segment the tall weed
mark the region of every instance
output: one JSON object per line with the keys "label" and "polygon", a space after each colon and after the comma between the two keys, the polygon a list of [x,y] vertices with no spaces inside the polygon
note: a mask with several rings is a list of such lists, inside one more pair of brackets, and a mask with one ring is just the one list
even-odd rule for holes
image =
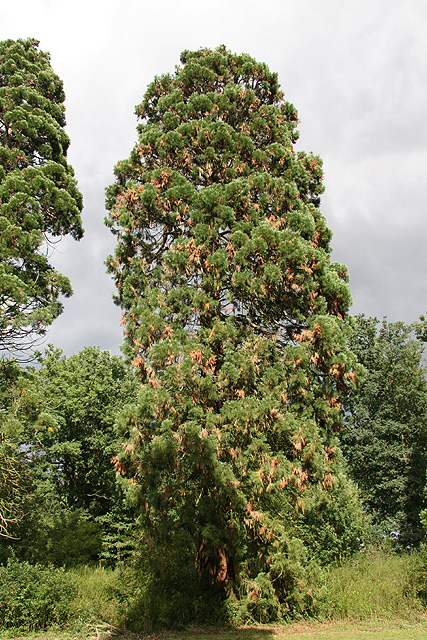
{"label": "tall weed", "polygon": [[114,626],[119,624],[122,612],[120,604],[115,597],[113,590],[113,586],[117,581],[120,572],[118,568],[114,570],[110,568],[81,566],[70,570],[68,572],[76,586],[76,594],[74,599],[70,605],[70,616],[74,623],[83,624],[87,624],[106,623]]}
{"label": "tall weed", "polygon": [[389,554],[382,552],[361,553],[340,565],[325,570],[326,588],[319,610],[319,615],[332,619],[352,619],[356,620],[377,619],[412,619],[422,613],[423,607],[419,597],[416,577],[419,564],[418,554]]}

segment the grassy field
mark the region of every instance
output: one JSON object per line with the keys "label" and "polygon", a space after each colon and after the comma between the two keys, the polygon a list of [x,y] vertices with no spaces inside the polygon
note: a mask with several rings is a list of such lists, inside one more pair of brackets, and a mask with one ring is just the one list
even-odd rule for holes
{"label": "grassy field", "polygon": [[308,623],[302,622],[278,626],[266,626],[246,627],[234,629],[220,628],[189,628],[184,631],[164,632],[157,634],[143,634],[121,633],[102,625],[89,628],[85,631],[77,633],[51,630],[25,636],[9,635],[3,636],[4,640],[183,640],[425,640],[427,636],[427,616],[411,622],[398,620],[374,620],[362,622],[349,621]]}

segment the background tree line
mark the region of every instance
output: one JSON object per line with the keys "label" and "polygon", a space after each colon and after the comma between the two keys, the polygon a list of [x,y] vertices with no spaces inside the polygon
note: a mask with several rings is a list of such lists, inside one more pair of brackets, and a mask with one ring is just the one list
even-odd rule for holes
{"label": "background tree line", "polygon": [[400,547],[417,546],[423,538],[426,461],[426,382],[423,361],[424,320],[414,326],[348,315],[351,300],[346,267],[331,261],[331,233],[318,207],[323,189],[321,159],[293,149],[298,136],[296,109],[284,99],[276,74],[247,55],[232,55],[225,47],[183,53],[177,71],[154,79],[138,108],[138,140],[129,158],[117,164],[114,184],[107,189],[107,224],[117,238],[116,252],[106,260],[117,287],[116,301],[123,309],[125,361],[91,346],[68,358],[52,346],[38,357],[38,365],[23,368],[15,358],[39,338],[62,309],[60,295],[71,295],[71,283],[48,264],[45,247],[64,232],[80,239],[82,199],[68,163],[62,85],[35,40],[0,43],[0,346],[1,350],[0,561],[13,555],[30,563],[65,565],[130,562],[145,589],[145,606],[154,620],[172,621],[178,610],[193,619],[239,608],[241,616],[267,620],[310,611],[319,569],[358,550],[365,539],[394,537]]}

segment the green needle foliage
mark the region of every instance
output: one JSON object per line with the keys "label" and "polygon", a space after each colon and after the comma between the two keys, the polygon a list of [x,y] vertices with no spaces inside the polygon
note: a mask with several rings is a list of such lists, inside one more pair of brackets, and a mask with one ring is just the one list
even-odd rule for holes
{"label": "green needle foliage", "polygon": [[77,189],[72,167],[65,161],[70,140],[64,130],[65,116],[63,83],[50,67],[49,54],[39,51],[36,39],[0,42],[0,350],[13,353],[27,347],[32,340],[45,333],[46,329],[62,311],[61,296],[69,297],[72,291],[69,279],[54,269],[49,262],[49,254],[55,242],[65,233],[79,240],[84,233],[81,225],[82,195]]}
{"label": "green needle foliage", "polygon": [[[341,472],[337,433],[341,424],[341,397],[355,381],[354,358],[347,346],[347,312],[351,299],[345,266],[330,262],[330,232],[317,206],[323,189],[321,159],[295,150],[297,118],[296,109],[284,99],[276,75],[247,55],[233,55],[223,47],[213,50],[185,51],[175,73],[155,78],[137,109],[139,139],[129,158],[115,167],[116,182],[107,189],[108,224],[117,237],[116,255],[108,257],[108,268],[116,282],[126,338],[125,350],[142,382],[138,401],[122,420],[124,447],[116,462],[140,508],[154,584],[158,619],[173,620],[180,610],[195,616],[195,599],[201,588],[241,600],[248,616],[258,620],[273,619],[311,606],[310,565],[313,554],[300,538],[306,527],[305,512],[319,525],[331,515]],[[337,544],[337,553],[347,552],[357,538],[354,529],[349,546]],[[321,504],[317,521],[312,513]]]}

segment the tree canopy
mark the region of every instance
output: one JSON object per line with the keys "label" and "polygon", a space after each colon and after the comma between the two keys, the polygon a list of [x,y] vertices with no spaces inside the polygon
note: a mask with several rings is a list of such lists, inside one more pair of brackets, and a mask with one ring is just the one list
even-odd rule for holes
{"label": "tree canopy", "polygon": [[[10,461],[20,461],[19,471],[27,480],[26,492],[22,497],[11,482],[3,483],[0,475],[0,519],[3,513],[10,519],[9,534],[18,541],[6,544],[7,550],[11,544],[17,554],[31,561],[69,564],[102,558],[112,562],[123,556],[123,547],[130,543],[125,534],[133,522],[132,514],[124,504],[124,497],[117,483],[112,457],[118,452],[120,440],[115,425],[116,415],[136,396],[137,384],[135,375],[121,359],[95,347],[88,347],[67,359],[59,349],[49,349],[39,360],[39,368],[30,367],[16,374],[3,396],[0,408],[2,415],[2,428],[12,453]],[[16,517],[12,520],[9,513],[3,508],[2,495],[7,490],[16,497]],[[0,474],[4,465],[0,457]],[[9,463],[8,476],[13,471]],[[23,482],[16,482],[19,490]]]}
{"label": "tree canopy", "polygon": [[32,340],[43,334],[47,328],[62,311],[61,296],[69,297],[72,291],[69,279],[54,269],[49,262],[49,255],[54,245],[62,235],[68,234],[79,240],[83,234],[80,216],[82,208],[82,196],[77,187],[72,167],[65,161],[70,141],[64,129],[65,123],[64,93],[62,81],[51,69],[49,54],[40,51],[36,39],[15,40],[0,41],[0,351],[12,354],[31,345]]}
{"label": "tree canopy", "polygon": [[422,345],[413,338],[412,327],[400,322],[391,323],[361,315],[356,318],[355,328],[349,344],[366,370],[366,377],[357,391],[351,394],[345,404],[346,414],[346,426],[341,435],[342,448],[352,477],[359,485],[365,506],[383,535],[395,535],[403,545],[418,543],[423,536],[419,515],[424,502],[423,495],[426,472],[427,420],[427,392]]}
{"label": "tree canopy", "polygon": [[[127,353],[143,384],[137,401],[121,422],[125,444],[115,466],[126,478],[140,510],[150,558],[154,561],[157,593],[191,588],[182,584],[182,573],[196,582],[237,594],[257,618],[278,617],[309,597],[309,573],[301,570],[310,554],[301,532],[309,521],[334,526],[331,511],[342,478],[337,433],[340,427],[342,397],[355,380],[355,359],[346,346],[348,308],[351,301],[346,268],[331,261],[331,233],[318,207],[322,190],[322,163],[318,157],[295,151],[297,110],[285,100],[276,75],[247,55],[234,55],[223,47],[183,52],[177,72],[154,78],[136,112],[140,119],[137,142],[129,158],[116,164],[116,182],[107,190],[108,224],[117,237],[116,252],[106,261],[117,285],[116,301],[122,308]],[[336,528],[337,554],[355,547],[356,527],[351,530],[345,542]],[[269,601],[268,613],[262,614],[264,597]]]}

